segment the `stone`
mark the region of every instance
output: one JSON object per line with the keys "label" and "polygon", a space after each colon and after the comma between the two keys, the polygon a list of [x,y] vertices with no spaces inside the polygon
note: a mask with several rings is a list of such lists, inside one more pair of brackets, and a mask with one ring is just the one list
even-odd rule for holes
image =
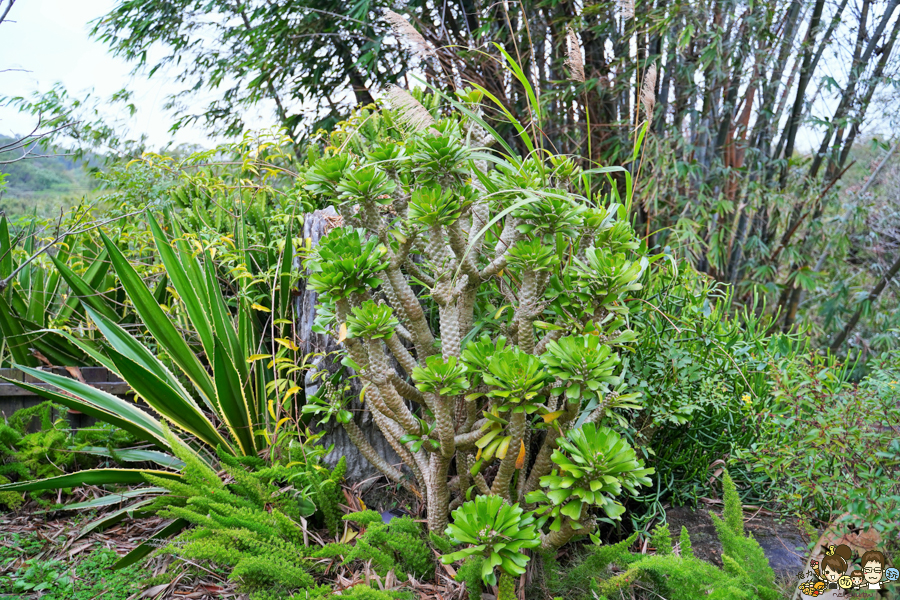
{"label": "stone", "polygon": [[[797,573],[803,571],[806,564],[810,539],[797,528],[789,524],[778,522],[775,516],[768,514],[755,514],[745,510],[745,532],[751,533],[764,551],[770,565],[777,575],[796,577]],[[685,507],[673,507],[666,511],[668,523],[673,540],[677,540],[682,526],[686,527],[690,536],[693,553],[698,558],[720,566],[722,549],[717,537],[715,527],[707,510],[701,508],[696,510]]]}

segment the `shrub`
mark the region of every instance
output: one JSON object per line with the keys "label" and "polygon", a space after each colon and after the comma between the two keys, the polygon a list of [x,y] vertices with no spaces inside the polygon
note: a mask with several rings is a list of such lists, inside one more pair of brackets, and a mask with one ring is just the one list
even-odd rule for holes
{"label": "shrub", "polygon": [[837,522],[841,528],[876,529],[886,544],[892,544],[900,531],[898,468],[900,464],[900,441],[885,432],[900,422],[900,408],[897,404],[897,391],[900,387],[900,359],[893,353],[874,361],[869,374],[858,384],[850,382],[851,363],[838,363],[834,357],[815,356],[803,361],[784,361],[772,372],[774,401],[771,409],[756,414],[761,430],[760,440],[737,456],[750,464],[770,488],[771,497],[783,511],[796,517],[813,520],[824,526]]}
{"label": "shrub", "polygon": [[[637,533],[619,544],[592,547],[585,556],[565,570],[560,570],[553,555],[544,555],[544,579],[549,591],[568,600],[629,597],[650,598],[661,596],[674,600],[692,600],[703,597],[724,600],[775,600],[781,596],[774,585],[774,575],[766,560],[761,547],[752,537],[744,537],[741,506],[733,484],[726,473],[724,520],[714,518],[719,539],[723,546],[724,570],[695,558],[690,551],[690,539],[685,528],[680,534],[680,553],[672,553],[671,538],[667,525],[658,526],[653,535],[656,546],[664,550],[654,555],[631,554],[628,549],[637,540]],[[619,572],[612,571],[614,565]]]}
{"label": "shrub", "polygon": [[[319,327],[344,341],[343,364],[357,372],[364,383],[366,403],[380,429],[413,475],[414,483],[376,454],[348,414],[322,403],[307,408],[337,417],[363,455],[389,478],[425,497],[430,531],[445,530],[451,505],[477,494],[497,496],[510,505],[523,502],[575,446],[558,449],[557,444],[584,424],[601,425],[638,408],[638,395],[627,391],[619,351],[633,343],[625,300],[640,288],[652,261],[627,221],[627,199],[590,194],[590,173],[580,171],[570,159],[536,152],[523,159],[495,138],[500,150],[488,154],[476,145],[483,123],[465,93],[461,103],[448,98],[441,120],[410,97],[405,106],[360,114],[332,138],[334,146],[307,171],[308,190],[332,198],[345,224],[330,231],[306,259],[310,288],[319,293]],[[559,545],[591,528],[590,507],[601,506],[610,520],[621,517],[613,496],[638,484],[647,486],[649,470],[634,462],[635,478],[602,489],[584,490],[580,500],[555,499],[559,492],[540,497],[558,509],[544,537],[545,544]],[[496,167],[488,172],[475,166],[489,160]],[[448,487],[454,467],[460,486]],[[434,96],[424,103],[437,109]]]}

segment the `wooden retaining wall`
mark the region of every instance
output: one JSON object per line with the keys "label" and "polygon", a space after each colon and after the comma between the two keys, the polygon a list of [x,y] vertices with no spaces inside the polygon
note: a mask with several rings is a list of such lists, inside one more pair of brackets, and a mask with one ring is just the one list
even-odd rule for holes
{"label": "wooden retaining wall", "polygon": [[[18,410],[31,407],[43,402],[44,398],[5,380],[0,379],[0,418],[8,417]],[[111,394],[119,396],[124,396],[130,393],[130,387],[118,378],[116,374],[110,372],[104,367],[79,367],[76,372],[80,374],[85,383]],[[29,383],[37,387],[54,390],[55,388],[30,376],[16,369],[6,369],[0,369],[0,377]],[[71,427],[76,429],[90,426],[94,423],[95,419],[74,411],[68,411],[68,417]],[[61,376],[76,379],[75,375],[62,366],[42,369]]]}

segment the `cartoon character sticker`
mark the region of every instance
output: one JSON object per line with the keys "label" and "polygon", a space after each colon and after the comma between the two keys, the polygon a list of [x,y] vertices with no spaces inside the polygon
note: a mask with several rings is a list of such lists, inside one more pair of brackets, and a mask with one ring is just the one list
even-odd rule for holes
{"label": "cartoon character sticker", "polygon": [[884,554],[878,551],[867,551],[859,559],[861,566],[857,567],[851,564],[853,553],[847,545],[829,546],[820,563],[814,560],[810,562],[811,571],[799,574],[800,579],[811,575],[809,581],[800,581],[799,590],[803,595],[813,597],[821,596],[830,590],[873,590],[882,589],[883,582],[900,580],[900,570],[893,568],[889,568]]}
{"label": "cartoon character sticker", "polygon": [[881,589],[882,577],[885,571],[886,563],[885,557],[880,551],[868,551],[862,555],[861,560],[864,579],[867,585],[867,589]]}
{"label": "cartoon character sticker", "polygon": [[849,561],[852,555],[852,550],[847,546],[842,544],[837,546],[830,546],[821,564],[821,577],[827,584],[828,589],[837,589],[839,579],[845,575],[848,567],[847,561]]}

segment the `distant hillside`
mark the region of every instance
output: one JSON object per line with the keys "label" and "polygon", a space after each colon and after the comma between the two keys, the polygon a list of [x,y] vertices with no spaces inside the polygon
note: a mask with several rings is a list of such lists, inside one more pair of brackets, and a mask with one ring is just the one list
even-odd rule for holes
{"label": "distant hillside", "polygon": [[[85,195],[90,195],[95,185],[86,168],[87,161],[77,161],[70,157],[57,154],[52,150],[36,149],[33,154],[51,154],[51,156],[27,159],[0,166],[0,173],[5,174],[5,184],[0,189],[0,211],[12,216],[18,216],[35,212],[40,216],[47,216],[57,213],[60,207],[65,208],[76,203]],[[0,162],[7,161],[22,156],[23,150],[0,153]],[[14,139],[0,136],[0,146],[10,143]]]}

